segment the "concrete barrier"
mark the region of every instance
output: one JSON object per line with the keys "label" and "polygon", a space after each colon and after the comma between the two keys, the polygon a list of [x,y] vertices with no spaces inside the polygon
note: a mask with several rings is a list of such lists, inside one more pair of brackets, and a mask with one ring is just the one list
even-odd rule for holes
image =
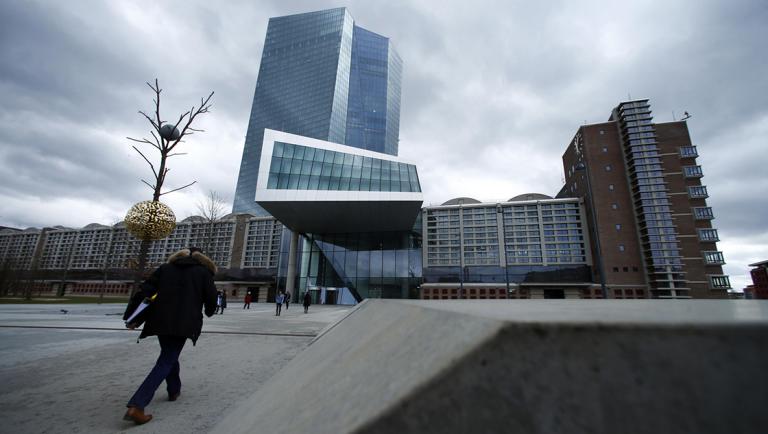
{"label": "concrete barrier", "polygon": [[216,433],[339,433],[352,432],[375,433],[517,432],[568,433],[765,432],[768,427],[768,373],[768,303],[753,301],[621,301],[617,300],[531,301],[405,301],[369,300],[312,344],[214,428]]}

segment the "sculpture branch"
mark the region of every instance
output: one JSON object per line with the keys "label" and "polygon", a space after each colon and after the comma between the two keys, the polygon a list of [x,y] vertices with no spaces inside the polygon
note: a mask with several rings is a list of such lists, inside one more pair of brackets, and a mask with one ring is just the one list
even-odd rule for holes
{"label": "sculpture branch", "polygon": [[152,145],[155,145],[147,139],[145,138],[141,139],[137,139],[129,137],[125,137],[129,140],[139,143],[144,143]]}
{"label": "sculpture branch", "polygon": [[193,185],[198,181],[193,181],[193,182],[181,187],[165,192],[161,193],[161,196],[167,194],[189,187],[192,185]]}
{"label": "sculpture branch", "polygon": [[154,175],[156,179],[158,178],[158,174],[154,166],[150,161],[139,149],[134,146],[132,146],[134,150],[136,150],[150,166]]}
{"label": "sculpture branch", "polygon": [[143,111],[139,111],[139,113],[147,119],[152,125],[155,129],[157,129],[159,128],[158,124],[156,124],[155,120],[154,120],[144,112]]}
{"label": "sculpture branch", "polygon": [[158,138],[154,131],[150,131],[151,135],[152,135],[154,140],[155,140],[155,143],[153,143],[153,146],[157,149],[162,151],[161,144],[161,139]]}
{"label": "sculpture branch", "polygon": [[190,135],[187,132],[198,115],[204,113],[208,113],[210,108],[212,105],[210,101],[214,94],[213,90],[205,99],[201,99],[201,104],[196,111],[193,105],[192,109],[186,114],[190,114],[184,127],[181,131],[179,138],[174,141],[169,147],[168,149],[171,150],[176,146],[185,135]]}

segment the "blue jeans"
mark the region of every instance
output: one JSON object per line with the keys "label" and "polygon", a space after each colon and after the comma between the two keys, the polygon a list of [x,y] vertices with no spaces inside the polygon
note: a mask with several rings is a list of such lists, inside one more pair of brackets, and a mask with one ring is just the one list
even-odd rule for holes
{"label": "blue jeans", "polygon": [[151,402],[155,392],[162,382],[165,380],[169,395],[174,395],[180,393],[181,387],[180,372],[179,357],[187,338],[176,336],[158,336],[161,349],[160,355],[155,365],[138,389],[128,402],[127,406],[143,409]]}

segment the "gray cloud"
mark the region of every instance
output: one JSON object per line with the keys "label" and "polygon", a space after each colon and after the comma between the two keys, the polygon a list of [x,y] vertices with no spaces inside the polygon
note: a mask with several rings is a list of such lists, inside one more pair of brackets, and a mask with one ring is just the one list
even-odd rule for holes
{"label": "gray cloud", "polygon": [[[725,245],[768,259],[768,249],[755,241],[748,250],[742,246],[764,233],[768,203],[760,199],[768,183],[761,158],[768,129],[768,66],[764,60],[764,41],[768,39],[768,4],[761,0],[656,2],[560,1],[540,3],[494,0],[467,2],[384,0],[352,2],[347,6],[359,25],[391,38],[404,61],[400,155],[418,163],[427,203],[439,203],[457,195],[502,200],[530,190],[554,195],[562,181],[561,154],[580,124],[605,121],[616,104],[630,96],[651,98],[657,121],[667,121],[687,110],[695,116],[689,122],[716,214],[715,226],[740,241]],[[82,224],[119,217],[131,204],[149,195],[138,179],[150,174],[124,137],[145,135],[149,127],[135,112],[151,108],[151,95],[143,83],[158,76],[164,89],[163,110],[169,118],[183,111],[212,89],[216,91],[213,111],[198,124],[207,130],[184,145],[189,154],[173,162],[169,188],[196,179],[199,187],[165,197],[181,216],[194,212],[195,199],[211,188],[231,197],[236,178],[268,17],[340,6],[332,1],[228,1],[214,5],[201,1],[131,2],[74,1],[0,2],[0,89],[5,101],[0,107],[0,202],[14,207],[0,210],[0,225]],[[62,221],[61,209],[78,209]],[[730,274],[744,274],[728,265]],[[738,268],[746,261],[739,252]]]}

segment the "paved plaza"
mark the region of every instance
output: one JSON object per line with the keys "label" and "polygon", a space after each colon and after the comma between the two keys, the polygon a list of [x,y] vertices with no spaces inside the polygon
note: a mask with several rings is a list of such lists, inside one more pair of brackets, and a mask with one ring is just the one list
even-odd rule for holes
{"label": "paved plaza", "polygon": [[159,353],[158,339],[151,337],[136,343],[139,331],[125,330],[122,320],[124,304],[30,305],[0,305],[0,419],[0,433],[12,433],[205,432],[225,418],[229,410],[249,396],[313,341],[315,336],[348,313],[351,308],[340,306],[312,306],[306,315],[300,305],[293,305],[279,317],[274,316],[274,304],[252,304],[250,310],[243,310],[241,304],[231,302],[224,314],[205,319],[202,335],[194,347],[189,340],[180,358],[183,387],[181,398],[176,402],[167,402],[163,384],[147,409],[156,419],[142,427],[122,420],[125,404],[152,366]]}

